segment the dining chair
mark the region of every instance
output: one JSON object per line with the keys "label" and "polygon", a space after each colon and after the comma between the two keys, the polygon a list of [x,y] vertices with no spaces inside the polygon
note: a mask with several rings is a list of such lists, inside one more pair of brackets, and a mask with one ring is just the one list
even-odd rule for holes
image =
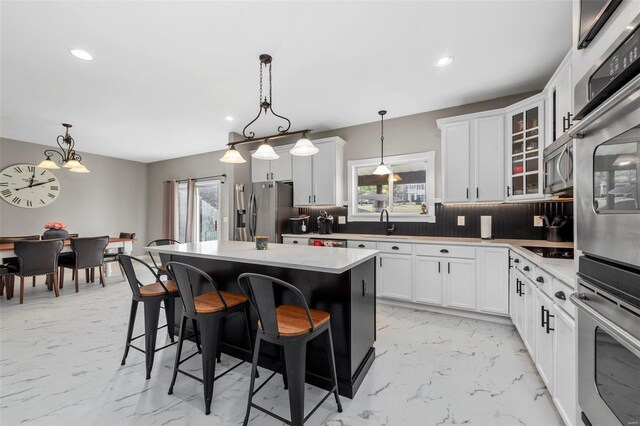
{"label": "dining chair", "polygon": [[[159,276],[168,275],[166,267],[167,259],[163,259],[163,255],[158,255],[158,262],[152,253],[149,251],[149,255]],[[157,239],[148,243],[147,247],[161,246],[175,244],[180,244],[180,242],[176,240],[172,239]]]}
{"label": "dining chair", "polygon": [[[13,243],[16,241],[23,241],[27,240],[31,241],[34,240],[40,240],[40,235],[26,235],[24,236],[20,236],[0,237],[0,244],[6,244]],[[8,267],[10,265],[17,265],[17,258],[3,259],[4,266]],[[32,286],[35,287],[36,281],[35,275],[32,279]],[[0,286],[0,297],[2,294],[2,290]]]}
{"label": "dining chair", "polygon": [[[124,247],[117,247],[119,248],[109,249],[105,250],[104,257],[104,263],[109,263],[114,262],[118,263],[124,280],[125,276],[125,272],[121,264],[117,261],[117,256],[121,254],[125,254],[124,251]],[[135,239],[136,233],[132,233],[120,232],[119,238],[124,239]]]}
{"label": "dining chair", "polygon": [[72,238],[71,243],[72,255],[61,258],[59,262],[60,272],[60,288],[63,288],[64,282],[64,272],[65,268],[74,270],[73,278],[75,281],[75,288],[76,294],[79,290],[79,270],[85,270],[86,276],[86,281],[89,282],[89,269],[99,268],[100,282],[104,288],[106,284],[106,279],[104,273],[104,251],[109,241],[109,236],[102,236],[100,237],[94,237]]}
{"label": "dining chair", "polygon": [[20,304],[22,304],[24,299],[24,278],[45,275],[51,278],[47,280],[49,288],[55,292],[57,298],[59,295],[57,276],[58,257],[64,245],[62,240],[23,240],[14,242],[14,251],[17,257],[18,261],[17,265],[10,265],[8,269],[10,274],[10,284],[7,288],[7,299],[13,298],[13,291],[15,276],[20,276]]}

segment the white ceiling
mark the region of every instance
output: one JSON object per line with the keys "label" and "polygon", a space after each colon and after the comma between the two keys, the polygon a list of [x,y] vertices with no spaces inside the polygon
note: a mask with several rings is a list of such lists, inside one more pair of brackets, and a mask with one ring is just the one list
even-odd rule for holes
{"label": "white ceiling", "polygon": [[[72,123],[78,150],[147,162],[221,149],[226,144],[228,131],[240,131],[258,112],[258,54],[268,53],[274,56],[274,111],[292,119],[292,129],[311,128],[319,131],[379,120],[376,112],[384,107],[392,118],[541,88],[571,46],[571,1],[448,1],[434,2],[265,2],[137,2],[3,1],[1,8],[1,91],[0,95],[1,137],[53,145],[63,122]],[[67,52],[73,48],[85,49],[96,58],[90,62],[79,61]],[[254,131],[259,135],[273,134],[274,122],[260,120]],[[446,53],[456,57],[452,65],[443,69],[434,67],[435,60]],[[224,120],[226,114],[236,118],[232,124]]]}

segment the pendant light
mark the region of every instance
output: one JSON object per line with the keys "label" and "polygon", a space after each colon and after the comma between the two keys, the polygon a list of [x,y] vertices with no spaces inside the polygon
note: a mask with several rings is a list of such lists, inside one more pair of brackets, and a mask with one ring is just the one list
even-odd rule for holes
{"label": "pendant light", "polygon": [[225,163],[236,164],[246,163],[246,161],[237,150],[236,151],[235,145],[231,145],[222,158],[220,158],[220,161]]}
{"label": "pendant light", "polygon": [[383,118],[387,111],[382,110],[377,113],[381,116],[381,139],[380,137],[381,145],[381,161],[380,163],[373,173],[375,175],[387,175],[391,173],[391,171],[384,163],[383,151],[384,137],[384,125]]}
{"label": "pendant light", "polygon": [[313,155],[319,152],[319,148],[312,144],[312,143],[306,136],[304,132],[302,137],[295,145],[290,151],[291,154],[295,156],[308,156]]}
{"label": "pendant light", "polygon": [[61,157],[60,163],[65,168],[69,169],[69,171],[77,173],[90,173],[89,169],[81,163],[82,157],[74,151],[75,142],[69,133],[69,129],[73,126],[70,124],[64,123],[62,124],[66,129],[65,135],[59,135],[57,138],[57,143],[61,150],[51,149],[44,150],[45,160],[38,164],[37,167],[48,169],[57,169],[61,168],[50,158],[55,154]]}
{"label": "pendant light", "polygon": [[252,157],[257,159],[264,160],[275,160],[279,158],[279,156],[268,143],[266,139],[260,146],[252,155]]}
{"label": "pendant light", "polygon": [[[228,144],[229,148],[227,152],[219,161],[229,163],[243,163],[245,161],[235,149],[234,146],[238,144],[256,142],[262,140],[263,142],[257,150],[252,155],[253,158],[263,160],[274,160],[279,158],[279,156],[268,143],[268,139],[275,139],[302,133],[302,137],[289,152],[293,155],[300,156],[312,155],[320,151],[306,137],[306,133],[312,131],[309,129],[289,132],[291,125],[291,121],[287,118],[274,112],[272,105],[272,62],[273,58],[267,54],[260,54],[259,59],[260,63],[259,108],[257,116],[245,126],[242,133],[246,140],[230,143]],[[278,126],[276,134],[256,139],[253,131],[248,132],[247,129],[262,116],[262,114],[266,115],[270,112],[274,116],[285,121],[287,126]],[[268,73],[268,95],[263,95],[263,75],[265,71]]]}

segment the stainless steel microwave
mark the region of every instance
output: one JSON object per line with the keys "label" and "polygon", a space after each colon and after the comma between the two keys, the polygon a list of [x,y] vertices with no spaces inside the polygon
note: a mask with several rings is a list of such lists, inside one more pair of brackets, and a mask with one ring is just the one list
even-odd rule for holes
{"label": "stainless steel microwave", "polygon": [[573,151],[573,140],[565,134],[558,139],[552,144],[544,149],[544,179],[545,185],[544,190],[545,194],[550,194],[568,197],[573,195],[573,172],[574,168]]}

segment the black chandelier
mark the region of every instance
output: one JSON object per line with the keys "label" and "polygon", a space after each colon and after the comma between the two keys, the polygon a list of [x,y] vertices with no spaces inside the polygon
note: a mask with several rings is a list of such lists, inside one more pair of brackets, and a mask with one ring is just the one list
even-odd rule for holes
{"label": "black chandelier", "polygon": [[51,158],[54,154],[60,157],[59,163],[65,168],[69,169],[69,171],[77,173],[87,173],[90,171],[81,163],[82,157],[74,151],[75,142],[69,133],[69,129],[73,126],[71,124],[63,123],[62,124],[66,129],[65,135],[59,135],[56,140],[56,141],[61,150],[51,149],[44,150],[45,159],[37,167],[48,169],[59,169],[60,167]]}
{"label": "black chandelier", "polygon": [[[244,127],[242,133],[245,139],[241,141],[229,143],[229,149],[219,161],[230,163],[244,163],[245,161],[240,154],[235,148],[235,145],[252,142],[263,141],[259,148],[252,155],[253,158],[265,160],[273,160],[279,157],[268,143],[269,140],[298,134],[302,134],[302,137],[289,152],[293,155],[300,156],[313,155],[319,151],[305,135],[311,131],[311,129],[290,132],[291,125],[291,121],[284,116],[278,114],[273,110],[272,91],[272,56],[262,53],[259,57],[260,62],[259,99],[259,108],[258,113],[255,118]],[[274,116],[286,121],[286,125],[282,125],[278,126],[276,134],[260,138],[255,138],[255,132],[251,131],[247,133],[247,129],[263,115],[267,115],[270,111]],[[268,74],[268,96],[263,94],[263,77],[265,69]]]}

